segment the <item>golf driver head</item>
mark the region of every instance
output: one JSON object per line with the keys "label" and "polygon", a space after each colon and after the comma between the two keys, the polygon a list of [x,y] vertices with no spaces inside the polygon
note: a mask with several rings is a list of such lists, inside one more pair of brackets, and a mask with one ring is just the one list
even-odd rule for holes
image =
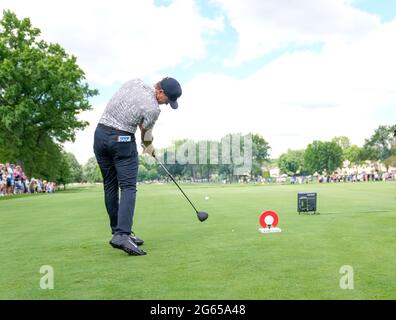
{"label": "golf driver head", "polygon": [[198,219],[202,222],[206,220],[208,217],[208,213],[201,211],[197,213],[197,215]]}

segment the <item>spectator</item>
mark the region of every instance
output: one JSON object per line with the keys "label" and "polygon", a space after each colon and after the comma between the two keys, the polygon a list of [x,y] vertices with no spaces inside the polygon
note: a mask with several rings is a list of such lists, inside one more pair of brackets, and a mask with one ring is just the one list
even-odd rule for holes
{"label": "spectator", "polygon": [[36,186],[37,182],[36,182],[35,178],[32,178],[29,185],[29,192],[33,194],[34,193],[36,192]]}
{"label": "spectator", "polygon": [[7,183],[7,173],[3,164],[0,164],[0,196],[2,196],[6,195]]}
{"label": "spectator", "polygon": [[15,190],[15,194],[20,194],[24,192],[23,187],[22,180],[23,174],[22,170],[20,166],[16,166],[14,172],[13,171],[14,178]]}
{"label": "spectator", "polygon": [[56,188],[56,184],[50,181],[32,178],[29,182],[29,178],[25,174],[21,166],[7,163],[5,164],[0,164],[0,196],[28,193],[43,192],[54,193]]}

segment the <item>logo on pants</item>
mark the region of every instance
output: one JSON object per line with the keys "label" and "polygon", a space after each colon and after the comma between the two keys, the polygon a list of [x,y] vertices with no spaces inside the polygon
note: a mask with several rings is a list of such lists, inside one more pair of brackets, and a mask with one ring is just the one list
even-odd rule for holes
{"label": "logo on pants", "polygon": [[131,136],[118,136],[118,142],[131,142]]}

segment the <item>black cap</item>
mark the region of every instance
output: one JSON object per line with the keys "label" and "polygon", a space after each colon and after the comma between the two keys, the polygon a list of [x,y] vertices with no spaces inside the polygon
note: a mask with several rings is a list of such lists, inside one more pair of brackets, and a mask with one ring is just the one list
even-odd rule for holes
{"label": "black cap", "polygon": [[160,83],[161,88],[163,89],[166,96],[168,97],[170,106],[174,109],[177,109],[178,107],[177,99],[182,95],[182,90],[180,85],[178,81],[173,78],[169,77],[165,77],[167,78],[162,79]]}

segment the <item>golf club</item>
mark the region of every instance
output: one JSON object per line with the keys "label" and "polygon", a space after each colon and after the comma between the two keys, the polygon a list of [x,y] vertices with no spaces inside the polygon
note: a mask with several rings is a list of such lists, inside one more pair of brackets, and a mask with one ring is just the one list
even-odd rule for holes
{"label": "golf club", "polygon": [[178,184],[174,178],[162,163],[158,160],[154,154],[153,156],[156,160],[161,166],[167,174],[172,180],[180,190],[191,205],[194,209],[196,213],[198,218],[201,222],[205,221],[208,217],[208,213],[201,211],[200,212],[198,211],[190,200]]}

